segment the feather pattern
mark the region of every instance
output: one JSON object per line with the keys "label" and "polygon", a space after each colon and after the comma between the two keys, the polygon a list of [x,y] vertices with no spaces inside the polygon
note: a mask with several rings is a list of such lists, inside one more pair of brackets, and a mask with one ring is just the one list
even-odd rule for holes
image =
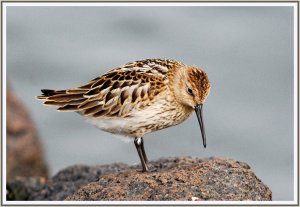
{"label": "feather pattern", "polygon": [[168,82],[167,75],[170,67],[178,66],[180,63],[175,61],[164,59],[148,59],[141,61],[137,61],[128,63],[120,67],[114,69],[105,74],[94,79],[82,86],[73,88],[66,90],[52,90],[46,89],[41,92],[45,93],[41,96],[36,97],[43,101],[45,105],[58,106],[58,111],[76,111],[85,116],[100,117],[112,117],[110,116],[126,117],[130,116],[134,112],[131,110],[141,110],[152,102],[153,98],[166,88]]}

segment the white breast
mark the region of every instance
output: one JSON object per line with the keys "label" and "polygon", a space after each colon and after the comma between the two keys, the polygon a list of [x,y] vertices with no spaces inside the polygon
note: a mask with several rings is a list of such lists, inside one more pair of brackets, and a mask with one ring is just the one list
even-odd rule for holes
{"label": "white breast", "polygon": [[96,118],[98,119],[87,117],[86,120],[89,123],[104,131],[109,132],[116,135],[121,135],[117,137],[121,138],[124,141],[130,141],[131,138],[133,138],[135,137],[130,134],[129,133],[127,129],[128,123],[128,122],[126,119],[122,118],[118,118],[118,117],[110,119],[102,119]]}
{"label": "white breast", "polygon": [[190,114],[186,114],[178,115],[178,112],[175,107],[171,105],[171,100],[168,100],[168,96],[164,95],[158,99],[151,105],[147,107],[142,110],[136,110],[132,112],[130,117],[104,117],[94,118],[86,117],[87,122],[91,123],[101,130],[109,132],[116,135],[120,135],[124,138],[129,138],[131,139],[145,134],[155,130],[143,128],[148,125],[163,126],[157,129],[165,128],[174,125],[178,124],[185,120]]}

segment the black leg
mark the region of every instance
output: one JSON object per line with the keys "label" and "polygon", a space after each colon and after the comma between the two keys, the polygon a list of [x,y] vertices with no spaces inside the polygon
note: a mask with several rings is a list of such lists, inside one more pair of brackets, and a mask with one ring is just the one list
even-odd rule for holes
{"label": "black leg", "polygon": [[144,142],[142,137],[141,139],[141,147],[144,159],[147,165],[148,162],[148,160],[144,147]]}
{"label": "black leg", "polygon": [[145,160],[144,153],[142,147],[143,149],[142,145],[143,147],[143,139],[141,138],[135,138],[134,143],[140,158],[143,170],[141,171],[145,172],[149,171],[147,164]]}

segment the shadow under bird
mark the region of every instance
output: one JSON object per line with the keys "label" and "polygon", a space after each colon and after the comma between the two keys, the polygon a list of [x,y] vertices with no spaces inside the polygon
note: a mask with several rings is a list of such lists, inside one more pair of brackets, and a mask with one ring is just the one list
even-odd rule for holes
{"label": "shadow under bird", "polygon": [[203,105],[210,91],[210,84],[207,74],[202,70],[194,66],[189,66],[175,60],[163,59],[147,59],[128,63],[117,68],[113,69],[81,86],[65,90],[58,90],[42,89],[42,95],[36,98],[43,101],[45,105],[56,106],[58,111],[74,111],[84,116],[86,120],[102,130],[127,137],[133,139],[142,165],[143,171],[150,171],[147,165],[148,161],[144,148],[143,139],[145,134],[179,124],[185,120],[195,111],[199,122],[204,147],[206,147],[206,139],[202,111]]}

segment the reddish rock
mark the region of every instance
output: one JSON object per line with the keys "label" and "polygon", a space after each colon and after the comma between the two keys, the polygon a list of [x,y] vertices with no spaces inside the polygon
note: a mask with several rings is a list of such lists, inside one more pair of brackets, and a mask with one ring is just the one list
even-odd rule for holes
{"label": "reddish rock", "polygon": [[7,93],[7,97],[6,101],[7,109],[6,111],[7,115],[7,126],[6,130],[7,134],[7,170],[6,174],[8,180],[12,180],[18,176],[26,177],[35,176],[39,176],[47,178],[47,169],[43,155],[43,151],[37,132],[33,123],[26,108],[22,103],[16,96],[8,86]]}
{"label": "reddish rock", "polygon": [[180,161],[175,163],[175,166],[171,168],[161,168],[156,172],[144,173],[133,170],[126,171],[102,176],[97,182],[92,182],[82,187],[72,195],[65,200],[81,200],[108,201],[125,200],[130,201],[134,200],[153,201],[170,201],[207,200],[240,201],[245,200],[264,201],[268,201],[272,200],[272,193],[268,187],[261,182],[256,176],[247,164],[232,160],[217,158],[205,159],[207,160],[184,158],[180,158]]}

